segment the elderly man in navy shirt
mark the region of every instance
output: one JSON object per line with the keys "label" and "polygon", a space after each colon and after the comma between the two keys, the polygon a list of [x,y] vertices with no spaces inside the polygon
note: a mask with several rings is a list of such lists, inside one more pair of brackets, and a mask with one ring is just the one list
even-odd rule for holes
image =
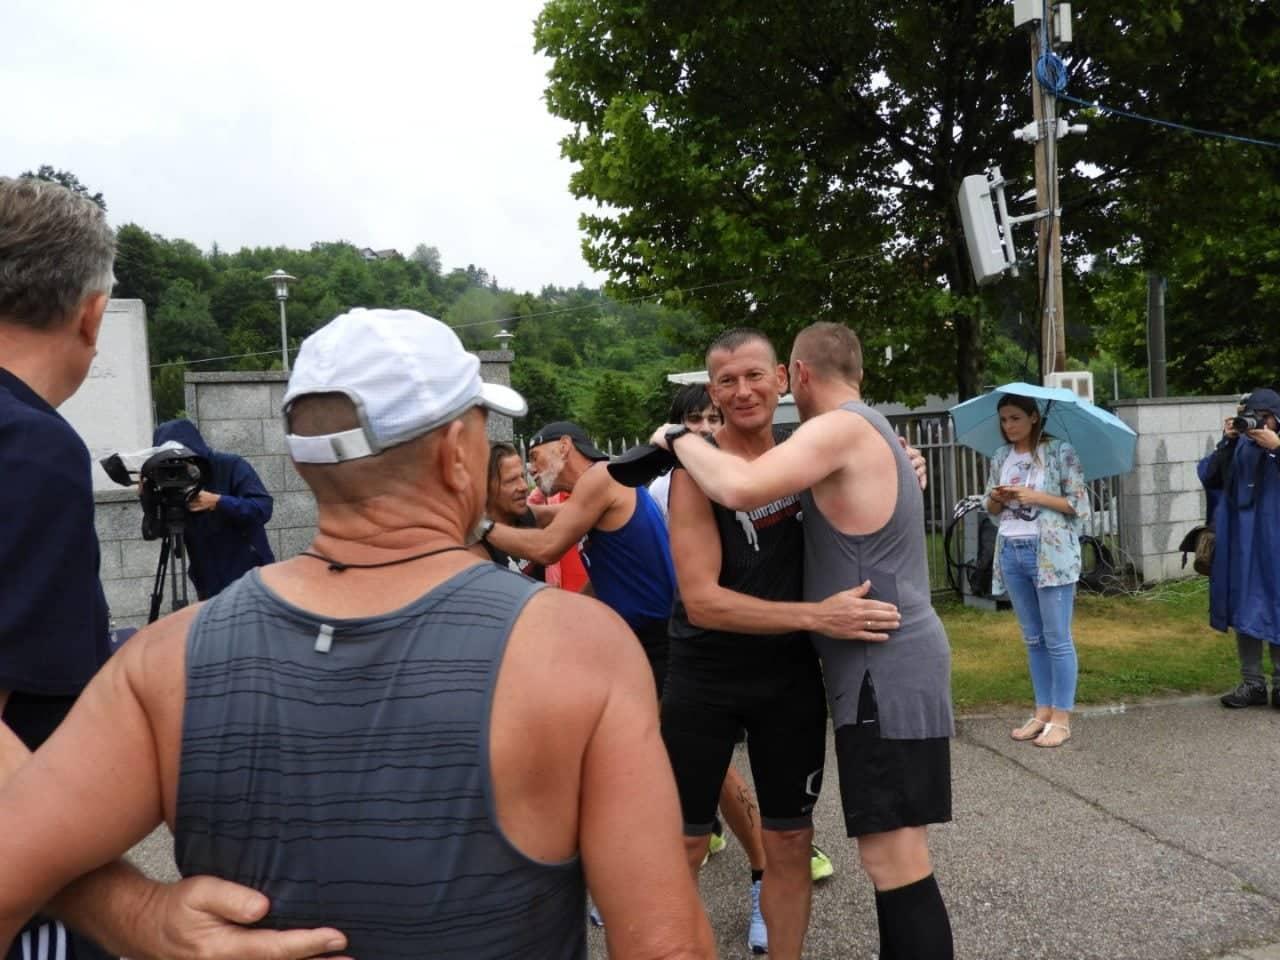
{"label": "elderly man in navy shirt", "polygon": [[[113,281],[114,236],[100,207],[60,186],[38,180],[0,178],[0,478],[0,717],[0,784],[52,733],[109,653],[107,608],[98,575],[99,549],[93,523],[94,506],[88,448],[55,409],[77,391],[88,374]],[[269,909],[265,897],[245,888],[202,876],[171,885],[155,884],[121,862],[79,879],[50,904],[50,910],[112,949],[136,957],[300,958],[341,949],[345,941],[337,931],[250,931],[233,925],[255,923]],[[69,931],[57,920],[37,917],[15,938],[7,960],[82,960],[106,955],[95,944]]]}

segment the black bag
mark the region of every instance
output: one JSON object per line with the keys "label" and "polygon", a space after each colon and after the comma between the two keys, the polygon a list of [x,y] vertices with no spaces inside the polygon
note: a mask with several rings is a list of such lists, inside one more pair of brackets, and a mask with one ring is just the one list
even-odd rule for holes
{"label": "black bag", "polygon": [[1178,548],[1182,553],[1182,569],[1186,566],[1188,554],[1194,554],[1193,568],[1197,573],[1207,576],[1211,575],[1216,536],[1212,526],[1200,525],[1193,528],[1183,539]]}
{"label": "black bag", "polygon": [[995,548],[997,536],[997,525],[987,516],[983,514],[979,521],[977,554],[968,571],[969,586],[972,594],[982,597],[990,597],[992,593],[993,567],[995,560]]}

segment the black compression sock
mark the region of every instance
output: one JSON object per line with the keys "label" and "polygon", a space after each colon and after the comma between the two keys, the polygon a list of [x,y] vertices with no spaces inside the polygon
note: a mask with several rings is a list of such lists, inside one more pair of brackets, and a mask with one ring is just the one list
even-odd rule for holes
{"label": "black compression sock", "polygon": [[751,869],[751,881],[753,884],[762,880],[764,869],[759,870]]}
{"label": "black compression sock", "polygon": [[934,874],[906,886],[874,893],[880,928],[882,960],[953,960],[953,942],[947,911]]}

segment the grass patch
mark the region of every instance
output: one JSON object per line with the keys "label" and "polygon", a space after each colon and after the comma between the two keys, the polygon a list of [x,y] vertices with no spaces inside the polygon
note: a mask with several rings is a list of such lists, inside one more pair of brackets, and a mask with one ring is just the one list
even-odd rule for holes
{"label": "grass patch", "polygon": [[[1078,703],[1089,704],[1129,701],[1172,694],[1221,692],[1239,680],[1234,638],[1208,627],[1208,582],[1204,577],[1167,583],[1139,594],[1106,597],[1078,595],[1073,630],[1079,661]],[[1033,701],[1025,651],[1017,621],[1011,609],[992,613],[965,607],[957,600],[946,600],[936,606],[951,640],[953,663],[953,695],[958,709],[970,710],[999,705],[1029,705]]]}

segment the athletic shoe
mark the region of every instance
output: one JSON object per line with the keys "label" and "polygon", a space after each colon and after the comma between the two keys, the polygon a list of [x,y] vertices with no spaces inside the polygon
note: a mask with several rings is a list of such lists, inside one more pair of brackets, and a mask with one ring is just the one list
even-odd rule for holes
{"label": "athletic shoe", "polygon": [[710,836],[708,851],[708,855],[712,855],[720,853],[726,848],[727,844],[726,838],[722,832],[713,832]]}
{"label": "athletic shoe", "polygon": [[747,939],[748,945],[752,953],[758,955],[768,953],[768,941],[767,930],[760,906],[760,899],[761,881],[753,881],[751,888],[751,912]]}
{"label": "athletic shoe", "polygon": [[596,906],[592,903],[589,910],[589,919],[592,926],[600,928],[604,928],[604,922]]}
{"label": "athletic shoe", "polygon": [[828,855],[815,845],[811,843],[811,878],[814,883],[830,877],[835,873],[834,866]]}
{"label": "athletic shoe", "polygon": [[1267,692],[1266,687],[1242,682],[1238,687],[1219,698],[1223,707],[1234,708],[1243,708],[1251,706],[1265,706],[1267,702]]}

